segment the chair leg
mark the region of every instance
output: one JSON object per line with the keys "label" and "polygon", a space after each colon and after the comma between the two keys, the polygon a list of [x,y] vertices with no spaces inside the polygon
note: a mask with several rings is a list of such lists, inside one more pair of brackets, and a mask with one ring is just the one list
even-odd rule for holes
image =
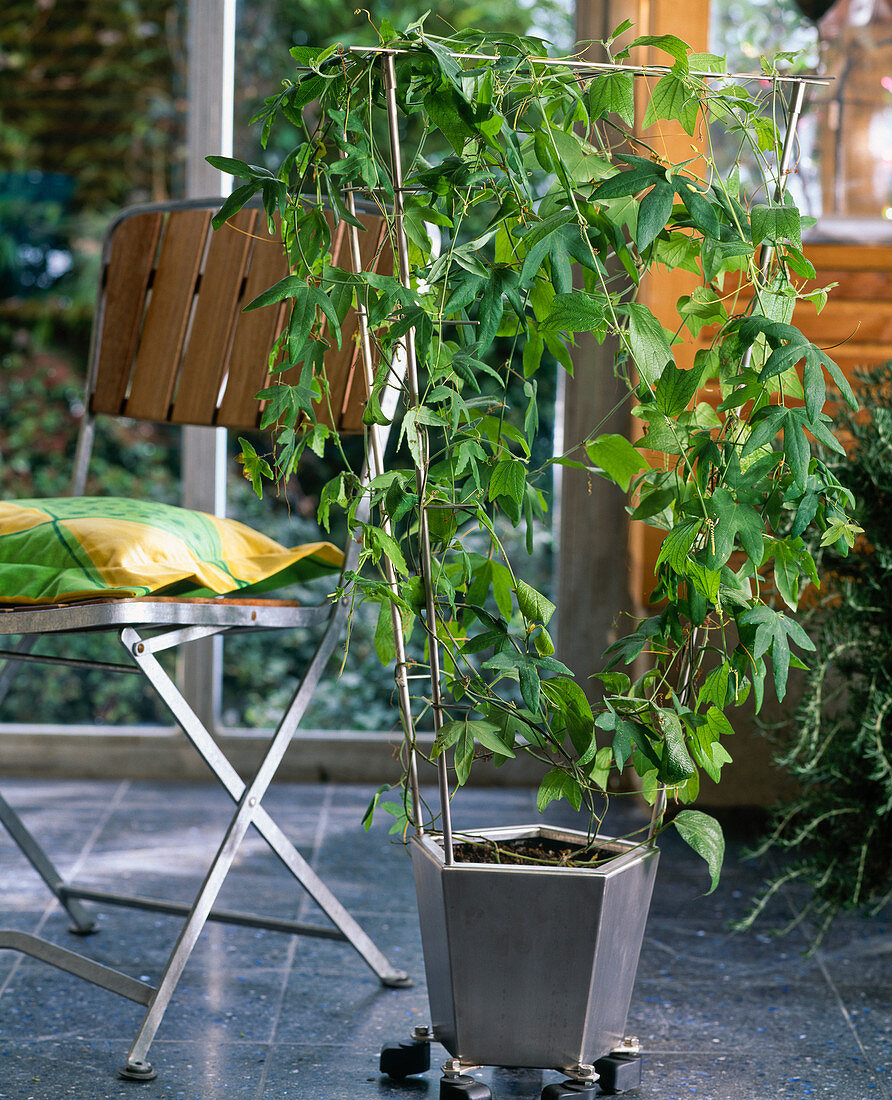
{"label": "chair leg", "polygon": [[126,1062],[121,1071],[122,1076],[144,1078],[154,1074],[147,1060],[147,1054],[187,962],[202,930],[210,911],[236,856],[240,844],[251,823],[257,800],[246,791],[194,902],[188,918],[182,929],[127,1056]]}
{"label": "chair leg", "polygon": [[127,628],[121,632],[121,640],[205,762],[237,804],[237,810],[209,870],[175,946],[121,1072],[126,1077],[145,1079],[153,1073],[146,1057],[180,977],[235,858],[239,845],[252,823],[295,878],[326,913],[385,986],[401,986],[412,984],[407,974],[394,968],[301,856],[261,804],[333,646],[320,645],[250,785],[247,786],[135,630]]}
{"label": "chair leg", "polygon": [[26,827],[17,813],[0,794],[0,822],[6,829],[16,844],[66,911],[73,922],[72,931],[80,935],[87,935],[95,931],[96,927],[91,912],[76,899],[67,895],[62,877],[41,846]]}
{"label": "chair leg", "polygon": [[[255,778],[267,777],[258,796],[252,824],[298,882],[343,933],[348,941],[386,987],[402,987],[413,984],[406,973],[394,967],[331,892],[261,805],[260,801],[278,766],[316,684],[314,677],[327,660],[333,646],[325,652],[321,644],[291,705],[273,739]],[[122,641],[195,748],[236,803],[245,795],[245,783],[193,711],[152,653],[139,649],[140,640],[136,630],[128,628],[121,632]]]}

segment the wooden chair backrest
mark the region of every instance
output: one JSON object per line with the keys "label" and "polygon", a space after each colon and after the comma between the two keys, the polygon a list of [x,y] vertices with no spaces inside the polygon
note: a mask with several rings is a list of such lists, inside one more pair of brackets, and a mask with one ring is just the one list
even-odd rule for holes
{"label": "wooden chair backrest", "polygon": [[[267,232],[265,215],[259,209],[245,209],[215,233],[210,220],[223,200],[209,200],[201,204],[170,204],[131,209],[114,222],[105,245],[100,302],[93,345],[89,399],[89,412],[160,422],[245,429],[258,428],[263,408],[255,395],[268,384],[270,351],[287,318],[288,301],[243,313],[244,306],[289,273],[281,243]],[[319,420],[343,432],[360,432],[367,393],[354,310],[343,326],[341,349],[333,345],[326,359],[333,417],[320,409]],[[386,274],[393,265],[382,217],[360,215],[366,229],[360,235],[363,266]],[[333,264],[352,270],[349,227],[342,222],[332,232]]]}

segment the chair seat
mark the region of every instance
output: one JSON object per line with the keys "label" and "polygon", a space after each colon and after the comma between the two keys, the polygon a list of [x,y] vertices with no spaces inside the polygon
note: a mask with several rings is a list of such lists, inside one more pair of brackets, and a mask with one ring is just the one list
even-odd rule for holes
{"label": "chair seat", "polygon": [[273,629],[313,625],[324,621],[330,614],[329,606],[304,606],[293,600],[221,598],[136,597],[28,607],[0,607],[0,635],[72,632],[90,630],[111,630],[126,626],[212,626],[237,629]]}

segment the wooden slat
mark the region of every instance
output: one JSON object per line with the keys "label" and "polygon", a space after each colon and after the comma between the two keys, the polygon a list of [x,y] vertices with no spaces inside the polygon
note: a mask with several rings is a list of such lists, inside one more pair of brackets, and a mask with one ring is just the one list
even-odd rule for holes
{"label": "wooden slat", "polygon": [[211,236],[207,259],[201,276],[195,308],[176,391],[171,418],[173,422],[206,425],[215,424],[217,400],[226,370],[238,313],[240,295],[257,215],[255,210],[242,210]]}
{"label": "wooden slat", "polygon": [[830,304],[840,301],[855,300],[877,301],[884,300],[887,304],[892,303],[892,264],[888,270],[881,270],[866,268],[862,270],[849,270],[838,268],[818,268],[816,279],[805,284],[804,291],[807,292],[837,283],[829,293]]}
{"label": "wooden slat", "polygon": [[145,296],[154,262],[162,221],[162,213],[132,215],[117,226],[113,237],[102,306],[102,324],[97,355],[97,369],[91,400],[92,412],[119,415],[122,409],[136,352],[145,306]]}
{"label": "wooden slat", "polygon": [[820,314],[809,314],[801,305],[797,310],[795,320],[812,341],[823,345],[829,341],[844,341],[848,344],[886,344],[892,354],[892,303],[879,301],[830,300]]}
{"label": "wooden slat", "polygon": [[[229,372],[225,391],[220,404],[217,421],[220,426],[244,428],[256,427],[259,421],[261,407],[256,398],[256,393],[266,386],[268,377],[268,356],[276,337],[282,328],[285,306],[274,305],[238,314],[229,365]],[[288,269],[281,243],[277,239],[265,237],[253,240],[247,281],[242,301],[242,307],[287,275]]]}
{"label": "wooden slat", "polygon": [[171,212],[168,220],[136,359],[130,390],[124,409],[125,415],[139,419],[167,421],[182,354],[184,339],[192,307],[197,276],[203,256],[211,215],[209,210]]}
{"label": "wooden slat", "polygon": [[[255,427],[259,420],[260,406],[254,395],[268,383],[268,352],[285,323],[287,302],[277,308],[271,307],[240,314],[234,338],[226,388],[218,413],[218,424],[233,427]],[[362,415],[367,395],[356,337],[358,324],[355,312],[351,310],[342,328],[342,344],[339,350],[333,342],[325,364],[330,393],[330,402],[337,424],[331,426],[327,403],[316,408],[319,422],[346,432],[362,431]],[[259,239],[254,245],[243,302],[247,303],[287,274],[287,266],[280,244]],[[386,227],[382,218],[370,217],[368,230],[360,235],[362,260],[365,268],[374,263],[381,250]],[[342,223],[333,231],[332,254],[334,265],[351,269],[349,227]],[[329,225],[333,227],[333,218],[326,212]]]}
{"label": "wooden slat", "polygon": [[[368,391],[361,351],[361,345],[353,340],[358,324],[354,313],[352,328],[349,338],[355,349],[342,398],[339,430],[345,434],[358,433],[363,430],[362,418],[368,396]],[[359,233],[361,263],[364,270],[373,269],[384,275],[391,275],[393,270],[393,253],[386,240],[387,226],[383,218],[376,217],[362,219],[368,226],[365,232]],[[378,365],[373,362],[373,370]],[[345,332],[345,345],[348,338]]]}
{"label": "wooden slat", "polygon": [[875,270],[889,270],[892,266],[892,245],[868,245],[853,243],[813,243],[806,240],[803,245],[803,252],[816,268],[823,269],[837,268],[850,271]]}

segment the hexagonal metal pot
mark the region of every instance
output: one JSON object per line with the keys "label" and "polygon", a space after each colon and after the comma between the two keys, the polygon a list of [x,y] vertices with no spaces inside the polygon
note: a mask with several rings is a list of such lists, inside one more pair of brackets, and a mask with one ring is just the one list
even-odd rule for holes
{"label": "hexagonal metal pot", "polygon": [[[592,1063],[622,1042],[658,860],[658,849],[602,836],[597,839],[613,857],[592,868],[456,863],[447,867],[440,839],[435,833],[412,838],[411,847],[434,1037],[455,1057],[469,1064],[568,1069],[582,1063]],[[531,825],[456,834],[456,839],[541,837],[558,841],[587,841],[584,832]]]}

